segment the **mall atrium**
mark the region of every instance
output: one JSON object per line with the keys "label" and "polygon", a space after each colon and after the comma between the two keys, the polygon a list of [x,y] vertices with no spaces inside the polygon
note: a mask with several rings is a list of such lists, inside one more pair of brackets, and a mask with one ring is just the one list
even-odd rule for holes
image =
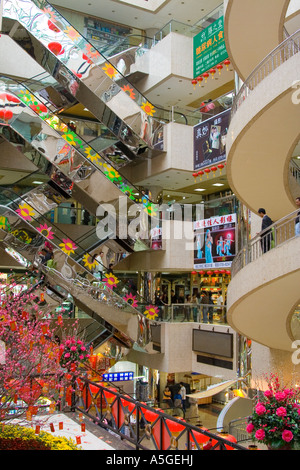
{"label": "mall atrium", "polygon": [[[78,323],[84,341],[93,348],[93,366],[110,384],[139,401],[164,409],[163,392],[168,385],[174,397],[183,382],[189,400],[184,418],[212,429],[224,429],[234,435],[234,425],[252,413],[254,390],[265,388],[265,374],[275,373],[294,387],[300,386],[300,295],[300,231],[299,227],[300,187],[300,0],[118,0],[89,1],[61,0],[51,4],[43,0],[2,0],[2,12],[0,70],[0,253],[1,303],[36,282],[35,293],[42,296],[48,308],[66,324]],[[265,229],[259,208],[264,208],[272,226]],[[11,284],[12,274],[18,283]]]}

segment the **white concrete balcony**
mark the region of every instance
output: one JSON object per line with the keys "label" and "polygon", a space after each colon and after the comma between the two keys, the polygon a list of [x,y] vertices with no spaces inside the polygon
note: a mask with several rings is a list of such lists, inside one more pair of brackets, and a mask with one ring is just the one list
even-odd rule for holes
{"label": "white concrete balcony", "polygon": [[262,253],[263,239],[267,243],[271,233],[266,233],[262,240],[260,234],[252,239],[239,253],[232,264],[232,279],[229,285],[227,301],[227,322],[239,333],[267,347],[285,351],[293,352],[292,344],[295,340],[300,339],[299,330],[299,318],[296,312],[300,297],[299,291],[300,279],[300,237],[295,235],[295,224],[296,212],[293,213],[274,224],[273,239],[271,246],[276,245],[266,252]]}
{"label": "white concrete balcony", "polygon": [[235,100],[232,110],[232,117],[227,140],[227,173],[229,184],[239,199],[255,213],[259,207],[264,207],[273,220],[277,220],[295,209],[294,199],[298,194],[300,184],[294,185],[289,184],[290,161],[299,139],[300,105],[299,93],[300,61],[300,30],[269,54],[251,74],[244,83]]}
{"label": "white concrete balcony", "polygon": [[256,66],[260,63],[267,54],[283,41],[284,37],[284,23],[287,11],[290,1],[288,0],[237,0],[227,0],[224,4],[224,23],[226,47],[230,58],[235,69],[242,80],[245,80]]}

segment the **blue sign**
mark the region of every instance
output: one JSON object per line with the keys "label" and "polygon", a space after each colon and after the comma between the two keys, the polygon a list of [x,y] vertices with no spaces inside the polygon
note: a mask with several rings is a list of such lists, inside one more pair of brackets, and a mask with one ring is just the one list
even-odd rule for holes
{"label": "blue sign", "polygon": [[106,381],[113,382],[124,381],[128,381],[133,380],[134,376],[134,372],[117,372],[115,373],[104,373],[102,376],[103,380]]}

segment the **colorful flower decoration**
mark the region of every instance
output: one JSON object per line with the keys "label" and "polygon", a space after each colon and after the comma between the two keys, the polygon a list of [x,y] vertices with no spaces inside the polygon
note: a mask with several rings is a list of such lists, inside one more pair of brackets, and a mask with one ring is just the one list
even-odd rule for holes
{"label": "colorful flower decoration", "polygon": [[49,19],[47,23],[50,30],[56,33],[60,32],[59,28],[57,28],[57,26],[50,20]]}
{"label": "colorful flower decoration", "polygon": [[134,294],[130,294],[132,293],[128,294],[124,297],[123,298],[125,302],[129,303],[132,307],[136,308],[138,305],[136,298],[136,296],[132,295]]}
{"label": "colorful flower decoration", "polygon": [[155,204],[153,204],[149,202],[148,203],[144,208],[144,211],[147,212],[148,215],[153,216],[157,215],[157,205]]}
{"label": "colorful flower decoration", "polygon": [[64,31],[71,40],[77,40],[80,36],[80,35],[72,26],[68,26]]}
{"label": "colorful flower decoration", "polygon": [[135,93],[133,92],[133,88],[132,88],[128,85],[124,85],[122,88],[123,91],[127,93],[130,97],[130,98],[135,99]]}
{"label": "colorful flower decoration", "polygon": [[91,44],[87,44],[85,48],[86,52],[86,55],[90,57],[91,59],[96,58],[99,56],[99,52],[96,50],[95,49]]}
{"label": "colorful flower decoration", "polygon": [[53,10],[49,7],[47,7],[42,10],[44,14],[45,14],[49,17],[50,17],[51,20],[54,21],[57,19],[55,14]]}
{"label": "colorful flower decoration", "polygon": [[87,155],[87,158],[93,162],[94,163],[99,163],[99,161],[100,157],[98,153],[97,153],[90,147],[86,147],[84,151]]}
{"label": "colorful flower decoration", "polygon": [[5,229],[3,230],[7,229],[10,230],[10,225],[9,225],[7,217],[3,216],[0,216],[0,229]]}
{"label": "colorful flower decoration", "polygon": [[61,247],[62,251],[68,255],[72,254],[77,248],[77,247],[72,240],[68,239],[63,239],[63,243],[59,244],[59,247]]}
{"label": "colorful flower decoration", "polygon": [[52,227],[48,227],[46,223],[43,225],[41,224],[37,229],[40,233],[48,239],[53,239],[54,232],[51,231]]}
{"label": "colorful flower decoration", "polygon": [[104,173],[111,181],[120,180],[122,179],[120,175],[113,167],[106,164],[104,166],[105,170]]}
{"label": "colorful flower decoration", "polygon": [[119,283],[119,281],[115,275],[111,274],[105,274],[106,279],[103,280],[103,282],[107,285],[105,286],[111,288],[116,287],[117,283]]}
{"label": "colorful flower decoration", "polygon": [[122,185],[120,188],[123,193],[130,198],[130,199],[135,200],[135,198],[134,193],[135,189],[131,188],[127,185]]}
{"label": "colorful flower decoration", "polygon": [[143,102],[141,106],[141,108],[144,112],[150,116],[154,116],[152,115],[156,112],[153,105],[147,101],[146,103]]}
{"label": "colorful flower decoration", "polygon": [[108,77],[112,79],[119,73],[117,71],[111,64],[105,63],[105,66],[103,67],[102,68]]}
{"label": "colorful flower decoration", "polygon": [[62,138],[64,138],[70,145],[75,146],[80,142],[76,134],[72,131],[68,130],[63,136],[62,134]]}
{"label": "colorful flower decoration", "polygon": [[144,315],[149,319],[155,319],[158,315],[159,312],[158,307],[149,305],[148,307],[147,305],[145,312],[144,310]]}
{"label": "colorful flower decoration", "polygon": [[83,258],[84,266],[91,270],[92,271],[97,265],[98,264],[96,260],[93,260],[93,256],[87,253],[88,254],[85,254]]}
{"label": "colorful flower decoration", "polygon": [[48,44],[48,48],[53,54],[57,56],[57,55],[61,55],[66,51],[63,48],[62,44],[58,43],[60,42],[53,41]]}
{"label": "colorful flower decoration", "polygon": [[19,204],[19,209],[16,210],[17,213],[25,220],[26,220],[30,221],[35,214],[35,213],[31,206],[30,206],[26,203],[22,204]]}

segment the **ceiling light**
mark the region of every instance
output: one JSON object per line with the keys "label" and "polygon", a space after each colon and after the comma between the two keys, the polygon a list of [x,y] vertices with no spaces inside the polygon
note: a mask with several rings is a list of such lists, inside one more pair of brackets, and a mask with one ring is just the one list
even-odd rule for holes
{"label": "ceiling light", "polygon": [[202,188],[199,188],[195,189],[195,191],[204,191],[206,190]]}
{"label": "ceiling light", "polygon": [[43,184],[43,182],[41,181],[33,181],[32,184]]}
{"label": "ceiling light", "polygon": [[211,186],[224,186],[224,184],[220,183],[216,183]]}

